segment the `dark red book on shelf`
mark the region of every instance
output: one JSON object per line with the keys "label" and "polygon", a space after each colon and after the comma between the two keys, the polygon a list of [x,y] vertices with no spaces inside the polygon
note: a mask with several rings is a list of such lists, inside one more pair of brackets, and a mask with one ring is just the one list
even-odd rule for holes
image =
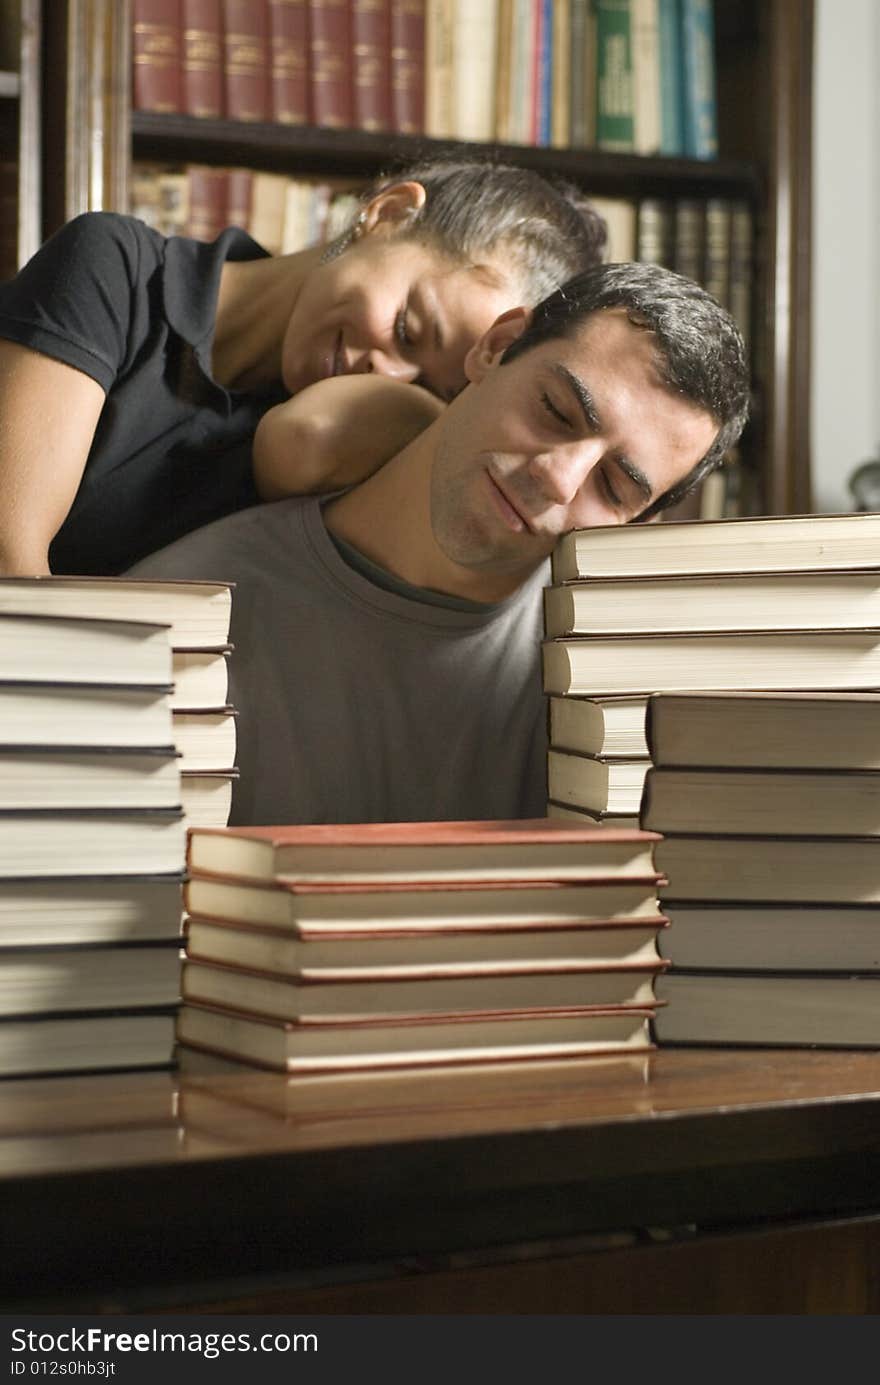
{"label": "dark red book on shelf", "polygon": [[356,128],[369,131],[384,131],[391,128],[390,59],[391,55],[390,0],[351,0],[353,121]]}
{"label": "dark red book on shelf", "polygon": [[312,120],[316,125],[334,128],[351,128],[353,121],[353,92],[351,50],[350,0],[308,0],[309,22],[310,90]]}
{"label": "dark red book on shelf", "polygon": [[181,108],[181,0],[133,0],[132,15],[133,106],[136,110],[169,113],[179,112]]}
{"label": "dark red book on shelf", "polygon": [[234,225],[248,230],[250,225],[252,184],[253,178],[252,170],[245,168],[231,168],[227,170],[226,207],[225,219],[226,225]]}
{"label": "dark red book on shelf", "polygon": [[213,241],[227,224],[228,170],[223,167],[191,164],[187,166],[189,201],[188,235],[200,241]]}
{"label": "dark red book on shelf", "polygon": [[271,117],[275,122],[285,124],[304,124],[309,122],[309,71],[308,0],[269,0],[271,95]]}
{"label": "dark red book on shelf", "polygon": [[182,75],[181,108],[184,113],[201,118],[217,118],[223,115],[223,44],[221,0],[182,0]]}
{"label": "dark red book on shelf", "polygon": [[244,121],[266,121],[271,119],[271,92],[269,46],[269,0],[223,0],[223,52],[225,113],[229,118]]}
{"label": "dark red book on shelf", "polygon": [[390,83],[391,127],[396,133],[421,134],[424,130],[424,84],[425,0],[390,0]]}

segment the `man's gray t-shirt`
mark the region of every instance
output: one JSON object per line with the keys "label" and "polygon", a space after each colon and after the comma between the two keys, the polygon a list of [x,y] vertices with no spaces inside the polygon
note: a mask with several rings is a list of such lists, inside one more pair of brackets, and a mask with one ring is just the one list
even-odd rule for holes
{"label": "man's gray t-shirt", "polygon": [[238,711],[237,782],[230,822],[236,824],[540,817],[546,810],[546,711],[540,675],[541,592],[549,577],[544,566],[512,597],[495,605],[465,610],[427,603],[374,584],[344,561],[324,527],[319,499],[297,498],[251,508],[201,529],[129,569],[128,576],[208,579],[235,582],[231,629],[230,699]]}

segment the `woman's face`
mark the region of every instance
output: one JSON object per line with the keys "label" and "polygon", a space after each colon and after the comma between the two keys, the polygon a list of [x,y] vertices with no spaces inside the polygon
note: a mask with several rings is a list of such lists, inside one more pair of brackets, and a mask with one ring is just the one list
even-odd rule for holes
{"label": "woman's face", "polygon": [[518,303],[518,285],[499,264],[492,266],[491,284],[481,272],[455,265],[421,242],[400,237],[391,221],[378,221],[338,257],[316,267],[306,278],[288,323],[282,348],[282,380],[291,394],[330,375],[373,372],[420,384],[441,398],[450,399],[465,386],[464,358],[472,345],[502,312]]}

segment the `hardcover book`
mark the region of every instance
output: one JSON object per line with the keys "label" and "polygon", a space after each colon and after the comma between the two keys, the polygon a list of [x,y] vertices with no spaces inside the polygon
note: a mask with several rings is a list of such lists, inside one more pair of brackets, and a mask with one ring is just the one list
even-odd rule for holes
{"label": "hardcover book", "polygon": [[231,612],[232,588],[229,584],[211,582],[107,577],[0,577],[0,613],[36,614],[97,619],[144,621],[167,625],[172,646],[213,648],[227,641]]}
{"label": "hardcover book", "polygon": [[647,758],[649,753],[645,733],[647,698],[595,698],[551,697],[549,701],[550,744],[560,749],[596,756]]}
{"label": "hardcover book", "polygon": [[271,86],[269,44],[269,0],[223,0],[223,47],[224,107],[227,118],[244,121],[265,121],[271,119]]}
{"label": "hardcover book", "polygon": [[0,1032],[10,1016],[86,1011],[113,1010],[176,1005],[180,998],[181,968],[179,943],[176,939],[150,943],[83,946],[30,946],[0,949]]}
{"label": "hardcover book", "polygon": [[313,123],[331,128],[351,128],[353,120],[353,94],[351,38],[349,0],[308,0],[310,105]]}
{"label": "hardcover book", "polygon": [[786,904],[720,904],[668,900],[666,905],[671,927],[658,935],[658,951],[677,967],[702,970],[739,971],[785,970],[791,972],[880,972],[880,909],[870,906]]}
{"label": "hardcover book", "polygon": [[181,108],[184,113],[201,118],[220,118],[223,114],[223,37],[221,0],[180,0],[182,31],[182,85]]}
{"label": "hardcover book", "polygon": [[175,113],[181,110],[181,0],[132,0],[132,21],[133,105],[136,110],[163,113]]}
{"label": "hardcover book", "polygon": [[0,890],[0,947],[133,943],[180,938],[182,873],[157,876],[148,875],[9,878],[3,880]]}
{"label": "hardcover book", "polygon": [[354,127],[368,131],[384,131],[391,128],[391,97],[390,74],[391,41],[390,30],[390,0],[350,0],[352,91],[352,118]]}
{"label": "hardcover book", "polygon": [[866,904],[880,903],[880,841],[876,838],[865,839],[704,836],[665,837],[654,847],[657,866],[666,876],[669,884],[661,890],[661,903],[664,908],[667,900],[741,903]]}
{"label": "hardcover book", "polygon": [[0,679],[10,682],[54,683],[103,686],[120,684],[168,691],[172,680],[172,661],[168,626],[144,621],[84,619],[73,616],[49,615],[37,610],[29,613],[2,611],[0,615]]}
{"label": "hardcover book", "polygon": [[269,0],[269,32],[271,117],[276,123],[297,125],[308,123],[310,119],[309,103],[310,87],[309,64],[308,15],[308,0]]}
{"label": "hardcover book", "polygon": [[390,62],[391,107],[392,129],[396,132],[406,134],[422,134],[424,129],[425,57],[425,0],[390,0],[391,45]]}
{"label": "hardcover book", "polygon": [[641,816],[643,826],[668,835],[710,833],[735,836],[836,837],[880,836],[880,772],[857,770],[838,772],[827,768],[819,771],[774,769],[651,768],[646,776]]}
{"label": "hardcover book", "polygon": [[649,767],[650,761],[631,758],[618,760],[564,751],[551,747],[548,752],[548,796],[553,801],[583,808],[595,815],[620,813],[638,815],[646,773]]}

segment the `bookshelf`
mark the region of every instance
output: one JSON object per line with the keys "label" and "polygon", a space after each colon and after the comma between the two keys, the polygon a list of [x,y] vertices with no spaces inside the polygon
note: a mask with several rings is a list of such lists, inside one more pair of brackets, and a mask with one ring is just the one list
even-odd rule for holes
{"label": "bookshelf", "polygon": [[746,513],[793,513],[811,509],[809,415],[810,317],[810,181],[813,0],[714,0],[720,158],[710,161],[519,145],[481,144],[324,128],[208,119],[132,111],[131,0],[56,0],[45,23],[44,66],[47,137],[43,148],[44,235],[84,209],[127,210],[131,160],[239,165],[296,176],[316,174],[367,180],[379,170],[432,153],[466,150],[568,177],[596,196],[638,199],[650,197],[744,199],[751,209],[755,231],[753,290],[754,415],[742,445]]}
{"label": "bookshelf", "polygon": [[35,252],[42,238],[40,198],[41,122],[40,65],[42,0],[9,0],[0,6],[0,200],[2,219],[0,226],[0,275],[10,274]]}

